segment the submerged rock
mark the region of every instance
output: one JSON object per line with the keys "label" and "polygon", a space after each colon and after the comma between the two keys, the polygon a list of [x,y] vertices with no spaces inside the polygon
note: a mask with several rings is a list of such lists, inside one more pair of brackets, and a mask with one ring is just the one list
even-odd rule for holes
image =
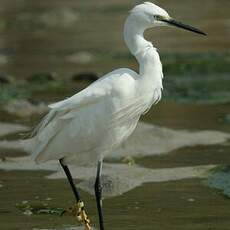
{"label": "submerged rock", "polygon": [[66,61],[73,63],[80,64],[86,64],[91,62],[95,59],[94,55],[86,51],[81,51],[83,52],[79,52],[71,54],[65,57]]}
{"label": "submerged rock", "polygon": [[230,114],[226,114],[224,118],[224,122],[229,123],[230,123]]}
{"label": "submerged rock", "polygon": [[[8,57],[6,55],[0,54],[0,65],[4,65],[8,63],[9,61]],[[1,25],[0,24],[0,26],[1,26]]]}
{"label": "submerged rock", "polygon": [[0,84],[8,84],[12,82],[12,78],[9,76],[2,74],[0,74]]}
{"label": "submerged rock", "polygon": [[98,75],[96,73],[90,72],[83,72],[81,73],[75,74],[72,76],[72,80],[76,82],[81,81],[85,81],[92,82],[97,80],[98,79]]}
{"label": "submerged rock", "polygon": [[205,182],[209,187],[214,188],[218,190],[224,195],[229,198],[230,198],[230,166],[224,166],[220,167],[217,167],[211,171],[210,175]]}
{"label": "submerged rock", "polygon": [[41,23],[47,27],[67,27],[75,25],[76,23],[79,19],[79,13],[75,10],[71,8],[66,7],[62,8],[56,8],[52,10],[45,12],[42,14],[38,16],[37,20]]}
{"label": "submerged rock", "polygon": [[[103,197],[110,197],[125,194],[123,193],[127,192],[140,185],[140,181],[136,180],[135,180],[132,178],[125,177],[125,175],[104,175],[104,173],[101,177],[101,183],[103,190]],[[92,177],[87,180],[83,181],[77,185],[79,187],[85,191],[93,195],[94,193],[94,191],[95,177]]]}
{"label": "submerged rock", "polygon": [[35,83],[39,84],[48,82],[53,81],[55,80],[56,76],[54,73],[49,73],[43,72],[45,73],[36,73],[28,77],[26,80],[31,83]]}

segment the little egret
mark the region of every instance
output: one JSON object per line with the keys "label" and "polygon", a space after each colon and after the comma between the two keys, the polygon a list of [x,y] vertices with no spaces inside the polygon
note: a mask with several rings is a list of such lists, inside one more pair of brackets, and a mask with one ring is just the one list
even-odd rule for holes
{"label": "little egret", "polygon": [[76,205],[72,209],[72,213],[85,225],[85,229],[90,229],[90,222],[86,214],[83,202],[81,200],[68,167],[69,164],[81,164],[97,162],[97,168],[95,184],[95,194],[99,218],[100,230],[104,230],[101,195],[102,196],[101,174],[103,158],[127,139],[134,130],[141,115],[147,112],[153,104],[156,104],[160,100],[163,87],[162,82],[163,75],[161,62],[157,50],[150,41],[145,40],[144,33],[146,29],[158,26],[174,26],[188,30],[199,34],[206,35],[205,33],[198,29],[177,21],[171,17],[165,10],[150,2],[145,2],[134,7],[126,20],[124,27],[124,40],[130,51],[136,58],[139,64],[139,74],[127,68],[122,68],[112,71],[93,83],[83,90],[73,96],[59,102],[49,105],[50,111],[44,118],[33,132],[30,146],[33,158],[38,164],[50,160],[59,160],[60,163],[66,174],[76,199]]}

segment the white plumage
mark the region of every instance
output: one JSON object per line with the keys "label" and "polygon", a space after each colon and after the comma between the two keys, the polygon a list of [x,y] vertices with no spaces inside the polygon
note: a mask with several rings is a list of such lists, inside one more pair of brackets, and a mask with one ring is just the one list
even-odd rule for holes
{"label": "white plumage", "polygon": [[162,71],[162,65],[157,51],[153,44],[145,40],[144,35],[145,30],[154,26],[169,25],[175,26],[205,35],[203,32],[193,27],[178,22],[170,17],[166,11],[151,3],[147,2],[134,7],[125,23],[124,30],[124,39],[130,51],[136,58],[139,64],[139,74],[127,68],[118,69],[106,75],[75,95],[65,100],[50,105],[50,111],[37,127],[34,131],[33,136],[28,147],[34,160],[39,163],[58,159],[67,177],[76,199],[77,204],[71,209],[73,214],[81,223],[85,225],[85,229],[90,230],[90,222],[87,216],[82,202],[68,167],[69,164],[86,164],[98,162],[95,184],[94,188],[99,218],[100,230],[104,230],[104,224],[102,208],[102,188],[101,177],[103,158],[115,148],[127,139],[134,130],[141,115],[147,112],[152,105],[161,99],[162,83],[163,74]]}
{"label": "white plumage", "polygon": [[113,150],[117,146],[123,142],[134,130],[141,115],[150,107],[152,103],[157,102],[161,96],[161,92],[159,88],[154,89],[154,84],[150,81],[147,85],[144,79],[142,82],[139,75],[128,69],[118,69],[105,76],[74,96],[63,101],[52,104],[48,107],[52,108],[49,113],[43,120],[37,129],[34,139],[35,146],[33,146],[33,157],[38,163],[56,159],[64,158],[67,163],[76,163],[83,164],[89,162],[93,162],[97,160]]}
{"label": "white plumage", "polygon": [[202,33],[201,31],[177,22],[170,17],[166,11],[157,6],[152,3],[146,2],[135,7],[130,13],[125,23],[124,30],[124,39],[130,51],[136,58],[139,64],[139,74],[127,68],[118,69],[109,73],[80,92],[65,100],[50,105],[50,112],[41,122],[35,130],[29,146],[33,158],[38,163],[50,160],[57,160],[63,158],[67,164],[71,163],[78,164],[92,163],[103,158],[107,154],[127,139],[129,135],[133,132],[141,115],[148,111],[152,104],[156,103],[161,99],[162,81],[163,76],[162,67],[158,53],[156,49],[150,42],[146,41],[143,34],[146,29],[156,26],[172,24],[198,33]]}

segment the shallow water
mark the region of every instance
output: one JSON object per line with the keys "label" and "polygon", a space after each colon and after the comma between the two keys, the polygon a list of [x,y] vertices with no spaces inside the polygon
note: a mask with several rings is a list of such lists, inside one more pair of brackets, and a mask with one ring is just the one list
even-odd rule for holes
{"label": "shallow water", "polygon": [[[1,72],[11,74],[18,78],[24,78],[36,72],[56,72],[58,79],[70,78],[73,73],[87,70],[102,74],[120,66],[137,67],[136,62],[129,57],[121,35],[124,19],[133,2],[129,0],[124,1],[118,0],[93,2],[84,0],[74,1],[41,1],[35,2],[20,0],[12,4],[8,1],[1,0],[0,19],[0,62]],[[163,28],[157,31],[147,32],[147,36],[160,50],[166,69],[165,101],[155,107],[141,119],[148,123],[169,128],[173,130],[175,141],[183,129],[198,132],[204,130],[213,130],[230,133],[230,123],[227,118],[230,114],[229,103],[229,54],[224,54],[230,49],[229,34],[229,0],[206,0],[202,2],[204,7],[200,7],[200,1],[185,2],[180,0],[167,2],[157,1],[179,19],[197,26],[206,31],[210,35],[205,38],[173,29]],[[188,145],[180,145],[168,150],[170,154],[133,156],[134,168],[140,166],[145,170],[164,169],[166,180],[156,180],[156,174],[149,179],[136,180],[124,194],[105,199],[104,204],[105,223],[106,229],[120,229],[203,230],[229,230],[230,201],[220,191],[211,189],[203,183],[207,175],[186,176],[177,168],[203,165],[207,167],[214,165],[230,165],[229,141],[224,140],[212,145],[198,145],[192,146]],[[1,111],[0,118],[2,122],[22,124],[27,126],[9,126],[0,124],[0,156],[3,160],[0,165],[9,163],[12,168],[21,170],[0,170],[0,230],[75,230],[76,222],[71,216],[60,217],[55,215],[25,215],[15,206],[22,203],[54,208],[65,208],[73,205],[74,200],[67,181],[62,179],[52,180],[45,178],[57,171],[56,164],[52,168],[44,166],[43,171],[30,171],[31,165],[25,163],[21,165],[12,157],[24,156],[23,151],[18,149],[18,131],[24,131],[27,127],[32,125],[39,115],[21,117]],[[22,86],[26,98],[47,102],[60,99],[81,88],[81,85],[59,84],[46,87],[42,84],[28,95],[29,88]],[[93,224],[97,226],[97,212],[94,198],[81,189],[82,196]],[[218,58],[211,59],[212,66],[203,66],[203,58],[209,64],[209,52],[218,53]],[[203,53],[196,63],[196,54],[191,60],[184,53]],[[180,68],[172,68],[176,63],[185,60]],[[157,153],[160,148],[156,142],[155,146],[149,145]],[[180,172],[176,181],[171,171],[175,168],[174,172]],[[151,135],[145,134],[147,144],[151,143]],[[109,159],[110,163],[121,163],[120,159]],[[179,59],[175,58],[174,53],[183,53]],[[166,138],[161,132],[157,132],[158,138]],[[127,182],[129,178],[125,177],[122,181]],[[80,186],[85,189],[83,181]],[[216,138],[212,136],[212,144]],[[191,135],[185,139],[192,139]],[[9,141],[3,143],[4,138]],[[196,66],[195,70],[190,66]],[[127,150],[127,156],[131,155]],[[160,181],[154,183],[148,181]]]}
{"label": "shallow water", "polygon": [[[153,183],[146,183],[129,191],[122,195],[104,199],[105,226],[110,229],[159,229],[228,229],[229,223],[229,207],[230,201],[220,193],[205,186],[202,179],[197,178],[174,181],[169,181]],[[50,172],[11,171],[0,171],[0,183],[2,186],[0,189],[1,205],[0,212],[0,225],[2,229],[28,230],[37,229],[64,229],[68,226],[73,227],[77,226],[75,220],[71,217],[67,216],[61,217],[53,215],[34,215],[28,216],[24,214],[16,208],[16,204],[25,201],[35,204],[47,204],[48,207],[61,208],[70,207],[73,203],[73,197],[66,180],[48,180],[44,177],[50,175]],[[134,159],[137,164],[141,166],[153,169],[167,168],[200,165],[230,164],[229,151],[229,143],[224,143],[208,147],[204,146],[187,147],[175,150],[167,155],[146,157]],[[159,117],[162,116],[163,121],[167,120],[167,126],[179,129],[189,129],[191,124],[198,129],[214,129],[218,126],[218,130],[226,132],[230,128],[228,123],[222,127],[218,125],[218,111],[226,111],[223,106],[215,106],[215,111],[212,106],[207,106],[210,110],[210,121],[200,127],[194,117],[179,116],[176,118],[172,114],[179,110],[173,110],[171,114],[171,119],[166,119],[170,114],[165,115],[165,110],[171,111],[172,106],[172,104],[162,104],[163,108],[155,109],[156,119],[156,123],[160,123]],[[81,193],[87,206],[87,209],[94,225],[97,225],[97,219],[95,201],[93,197],[81,189]],[[190,106],[188,110],[192,110],[194,114],[199,114],[200,106]],[[7,156],[12,156],[9,151]],[[155,113],[151,109],[150,114]],[[146,121],[150,118],[145,117]]]}
{"label": "shallow water", "polygon": [[[58,73],[59,77],[69,78],[74,73],[82,71],[94,71],[100,74],[105,73],[119,66],[128,66],[136,69],[136,63],[133,59],[121,58],[124,52],[127,57],[127,49],[124,44],[122,36],[123,24],[128,11],[134,4],[132,0],[120,1],[106,1],[102,0],[95,2],[81,0],[64,2],[59,0],[54,2],[52,1],[39,2],[26,0],[19,0],[12,5],[6,0],[1,0],[0,19],[0,55],[1,72],[6,72],[17,77],[24,77],[37,72],[53,72]],[[230,45],[229,38],[230,25],[228,17],[230,4],[228,0],[206,0],[202,2],[202,8],[199,1],[190,1],[186,2],[179,0],[175,0],[172,2],[167,2],[159,0],[158,3],[169,11],[171,15],[177,18],[177,19],[201,28],[208,33],[208,37],[204,37],[200,36],[173,28],[164,28],[148,31],[146,36],[159,48],[161,54],[166,53],[193,53],[228,52]],[[108,54],[113,57],[108,58]]]}
{"label": "shallow water", "polygon": [[[229,225],[229,200],[206,187],[202,186],[200,180],[194,179],[189,179],[176,182],[168,182],[152,184],[146,184],[124,195],[104,201],[105,224],[108,229],[116,229],[120,228],[125,229],[196,229],[228,229]],[[1,228],[7,230],[18,229],[32,230],[33,228],[48,229],[61,229],[65,225],[75,225],[75,221],[71,217],[47,216],[49,215],[28,216],[24,215],[15,208],[15,203],[25,200],[34,201],[36,196],[39,196],[39,201],[47,203],[52,207],[67,207],[72,205],[72,195],[69,190],[69,186],[63,181],[49,181],[41,179],[44,173],[5,172],[1,172],[1,177],[4,176],[5,185],[1,190],[1,208],[0,212]],[[96,215],[95,202],[92,197],[82,192],[90,217],[95,224],[96,222]],[[51,197],[52,201],[46,201],[46,197]]]}

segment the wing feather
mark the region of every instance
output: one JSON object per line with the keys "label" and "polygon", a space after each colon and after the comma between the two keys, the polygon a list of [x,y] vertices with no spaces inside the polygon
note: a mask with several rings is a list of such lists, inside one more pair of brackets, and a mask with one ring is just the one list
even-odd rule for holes
{"label": "wing feather", "polygon": [[[49,105],[50,111],[34,129],[31,136],[31,141],[27,149],[31,152],[34,159],[40,154],[57,134],[76,116],[79,111],[85,108],[89,108],[91,104],[92,105],[97,103],[110,96],[112,90],[111,83],[119,77],[120,77],[124,74],[127,74],[127,71],[119,71],[117,70],[105,76],[78,93],[69,98],[66,99],[59,102],[55,103]],[[109,77],[109,79],[106,78]]]}
{"label": "wing feather", "polygon": [[[68,123],[77,118],[79,113],[81,117],[82,115],[87,114],[95,108],[100,107],[99,114],[101,113],[106,114],[105,118],[106,117],[108,124],[107,128],[115,127],[120,124],[124,123],[133,119],[138,119],[148,108],[149,104],[147,104],[145,99],[146,95],[144,94],[140,96],[135,98],[131,97],[116,107],[116,110],[109,111],[106,115],[107,110],[107,106],[111,106],[109,102],[112,102],[116,101],[116,93],[115,95],[113,89],[111,82],[111,77],[108,85],[105,80],[99,80],[96,84],[92,84],[88,87],[75,95],[62,101],[49,105],[50,111],[43,119],[34,130],[33,135],[34,143],[32,153],[32,157],[38,162],[42,159],[46,159],[46,150],[54,139],[65,127],[69,127]],[[75,133],[74,135],[79,135],[79,141],[84,134],[79,134]],[[115,78],[121,77],[121,74],[117,74]],[[154,98],[154,102],[158,101],[158,98]],[[122,99],[118,96],[117,100]],[[82,119],[88,119],[88,117]],[[118,79],[113,79],[116,81]]]}

